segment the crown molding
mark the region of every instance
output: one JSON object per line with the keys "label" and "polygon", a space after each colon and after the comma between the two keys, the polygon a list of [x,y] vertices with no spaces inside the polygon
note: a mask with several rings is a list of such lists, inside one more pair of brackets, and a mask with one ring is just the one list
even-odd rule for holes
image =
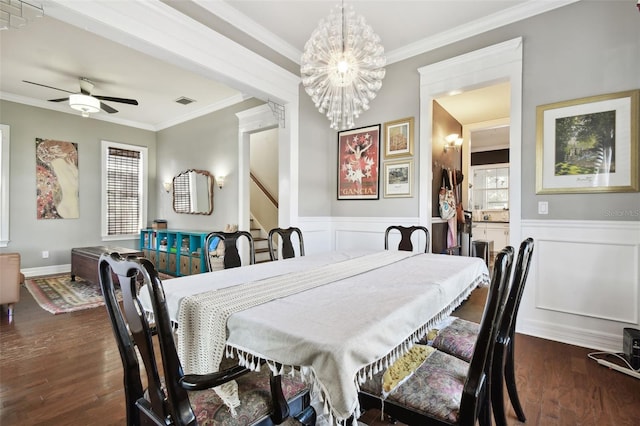
{"label": "crown molding", "polygon": [[387,58],[387,64],[391,64],[424,53],[428,52],[464,39],[522,20],[574,3],[581,0],[559,0],[557,1],[528,1],[480,19],[465,24],[412,43],[388,53]]}
{"label": "crown molding", "polygon": [[156,131],[160,130],[194,119],[213,112],[221,110],[249,99],[251,96],[244,94],[238,94],[225,99],[192,112],[158,124],[156,126]]}
{"label": "crown molding", "polygon": [[[40,108],[72,115],[80,117],[79,112],[71,109],[67,103],[57,104],[41,100],[5,92],[0,92],[0,100],[4,100]],[[88,118],[136,128],[152,131],[158,130],[155,126],[145,123],[135,121],[125,120],[107,115],[102,113],[98,113],[92,114]]]}
{"label": "crown molding", "polygon": [[[153,124],[121,119],[113,116],[102,113],[91,114],[89,118],[144,130],[155,131],[159,131],[172,126],[177,125],[202,116],[232,106],[252,97],[245,94],[238,94],[187,114],[179,116],[167,121]],[[0,92],[0,99],[58,112],[69,114],[76,116],[81,116],[78,112],[69,108],[67,104],[55,104],[45,101],[5,92]]]}
{"label": "crown molding", "polygon": [[[477,35],[500,27],[544,13],[582,0],[557,0],[555,1],[528,1],[488,16],[414,42],[387,53],[387,65],[398,62]],[[199,5],[255,39],[260,41],[295,63],[300,64],[302,52],[284,40],[274,34],[257,22],[249,18],[225,2],[214,2],[203,0],[193,0]]]}

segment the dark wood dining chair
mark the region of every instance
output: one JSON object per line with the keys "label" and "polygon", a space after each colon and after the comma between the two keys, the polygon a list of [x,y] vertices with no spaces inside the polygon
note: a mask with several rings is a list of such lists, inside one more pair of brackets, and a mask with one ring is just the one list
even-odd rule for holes
{"label": "dark wood dining chair", "polygon": [[268,245],[271,261],[278,260],[277,250],[278,246],[277,242],[274,237],[279,236],[282,245],[281,249],[282,259],[292,258],[295,257],[295,251],[292,240],[292,234],[297,234],[299,246],[299,255],[304,257],[304,242],[302,233],[300,229],[296,227],[291,227],[287,228],[275,228],[270,230],[268,236]]}
{"label": "dark wood dining chair", "polygon": [[426,241],[424,249],[424,253],[427,253],[429,249],[429,232],[427,228],[423,226],[411,226],[407,227],[399,225],[393,225],[388,227],[385,231],[385,250],[389,250],[389,235],[391,231],[396,230],[400,232],[401,236],[401,240],[398,246],[398,250],[405,251],[413,251],[413,245],[411,239],[412,234],[416,231],[424,232]]}
{"label": "dark wood dining chair", "polygon": [[379,409],[394,419],[409,425],[439,425],[474,426],[478,420],[482,426],[491,425],[490,388],[490,376],[491,362],[500,320],[500,307],[504,302],[508,270],[513,257],[513,250],[503,249],[496,257],[489,293],[481,322],[478,343],[475,347],[470,363],[438,350],[434,351],[413,373],[407,380],[389,393],[386,398],[382,398],[382,378],[384,371],[379,372],[360,386],[359,397],[362,409]]}
{"label": "dark wood dining chair", "polygon": [[207,263],[208,270],[213,272],[214,266],[212,263],[212,242],[216,238],[224,244],[225,250],[223,260],[224,269],[234,268],[242,266],[242,260],[238,251],[238,240],[241,238],[246,238],[249,244],[249,264],[255,264],[255,254],[254,241],[252,235],[246,231],[225,232],[215,231],[208,234],[205,239],[205,256]]}
{"label": "dark wood dining chair", "polygon": [[[300,379],[289,376],[272,375],[269,368],[262,368],[260,372],[253,372],[228,359],[222,364],[229,363],[221,371],[203,375],[185,375],[178,357],[162,284],[154,267],[147,259],[130,257],[126,259],[115,253],[100,256],[99,267],[100,284],[124,368],[124,384],[128,426],[149,425],[196,425],[200,422],[209,425],[237,426],[250,424],[269,425],[277,424],[296,425],[302,424],[310,426],[315,424],[315,412],[310,405],[309,389]],[[240,403],[234,416],[213,388],[234,380],[237,384]],[[144,284],[148,289],[153,309],[153,325],[142,308],[137,289]],[[122,291],[122,309],[116,297],[115,286],[116,282]],[[146,390],[142,384],[142,371],[146,372]],[[139,364],[138,353],[143,363],[143,369]]]}
{"label": "dark wood dining chair", "polygon": [[[534,247],[534,242],[533,238],[527,238],[520,245],[509,293],[504,305],[502,319],[498,333],[494,355],[494,367],[492,371],[492,403],[496,425],[507,425],[504,405],[504,399],[503,382],[506,382],[507,389],[511,403],[520,422],[525,422],[526,418],[518,396],[515,375],[514,347],[515,343],[514,337],[517,314],[527,277]],[[470,358],[479,335],[479,324],[474,322],[456,318],[450,325],[440,330],[433,342],[434,347],[466,361]]]}

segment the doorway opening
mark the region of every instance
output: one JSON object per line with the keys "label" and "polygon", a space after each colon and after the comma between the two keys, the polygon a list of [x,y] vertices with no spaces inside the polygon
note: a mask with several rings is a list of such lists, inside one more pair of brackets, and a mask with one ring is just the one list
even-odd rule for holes
{"label": "doorway opening", "polygon": [[[522,38],[511,40],[437,63],[419,69],[421,82],[420,91],[420,188],[425,188],[421,192],[419,201],[420,211],[420,223],[432,231],[432,224],[440,220],[432,215],[434,200],[432,185],[434,176],[433,153],[434,145],[439,142],[433,140],[433,100],[444,100],[453,95],[508,83],[509,91],[508,107],[509,141],[509,152],[510,162],[515,166],[510,168],[509,183],[514,189],[510,192],[510,211],[509,234],[510,241],[520,241],[521,189],[521,127],[522,105]],[[470,153],[467,145],[468,158],[467,169],[470,164]]]}

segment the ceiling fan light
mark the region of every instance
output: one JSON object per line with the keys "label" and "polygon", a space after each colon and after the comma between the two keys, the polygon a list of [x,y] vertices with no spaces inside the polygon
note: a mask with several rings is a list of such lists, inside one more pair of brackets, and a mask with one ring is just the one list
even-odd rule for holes
{"label": "ceiling fan light", "polygon": [[70,107],[81,112],[83,117],[87,117],[91,113],[96,113],[100,111],[100,101],[94,97],[82,94],[73,94],[69,96],[69,103]]}

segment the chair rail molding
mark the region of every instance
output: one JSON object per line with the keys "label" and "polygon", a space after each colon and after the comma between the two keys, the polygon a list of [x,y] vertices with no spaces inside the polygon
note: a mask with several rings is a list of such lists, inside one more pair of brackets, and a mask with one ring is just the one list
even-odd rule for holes
{"label": "chair rail molding", "polygon": [[[310,254],[333,250],[384,250],[384,237],[386,228],[391,224],[409,226],[418,224],[419,217],[337,217],[324,216],[320,217],[300,217],[298,224],[304,235],[306,254]],[[420,235],[419,245],[424,245],[424,237]],[[392,244],[397,244],[396,240],[392,240]]]}

